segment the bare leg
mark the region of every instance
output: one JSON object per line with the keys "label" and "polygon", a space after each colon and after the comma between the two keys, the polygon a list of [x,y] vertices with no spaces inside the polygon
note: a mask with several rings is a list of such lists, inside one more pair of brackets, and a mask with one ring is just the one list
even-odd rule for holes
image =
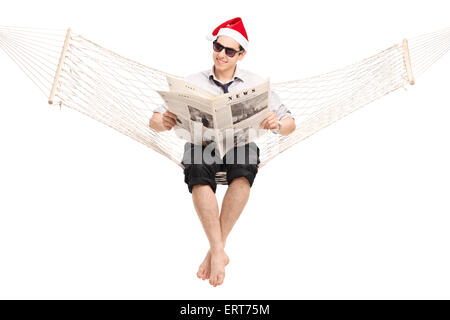
{"label": "bare leg", "polygon": [[221,225],[223,245],[225,248],[226,240],[233,227],[240,216],[244,208],[248,201],[250,193],[250,185],[248,179],[244,177],[238,177],[240,178],[233,179],[228,188],[223,200],[221,210],[220,221]]}
{"label": "bare leg", "polygon": [[[222,203],[220,219],[223,247],[225,247],[226,240],[228,236],[248,201],[250,192],[250,185],[248,180],[244,177],[233,179],[228,187]],[[204,260],[200,266],[197,275],[200,278],[204,280],[210,278],[211,264],[211,251],[208,252]]]}
{"label": "bare leg", "polygon": [[192,196],[194,205],[210,244],[211,259],[210,284],[214,286],[222,284],[225,276],[225,267],[228,262],[228,258],[225,253],[222,238],[222,231],[221,229],[218,205],[216,197],[213,191],[209,185],[195,185],[192,190]]}

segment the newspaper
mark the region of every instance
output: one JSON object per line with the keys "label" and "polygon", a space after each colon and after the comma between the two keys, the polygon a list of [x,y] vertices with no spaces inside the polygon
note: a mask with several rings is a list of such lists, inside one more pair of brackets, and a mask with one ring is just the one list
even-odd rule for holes
{"label": "newspaper", "polygon": [[176,124],[173,128],[177,136],[194,144],[207,145],[214,142],[221,158],[233,147],[244,145],[253,141],[268,132],[258,126],[266,117],[269,112],[270,90],[270,80],[268,79],[253,87],[230,93],[215,95],[203,89],[186,82],[181,78],[166,76],[170,91],[157,91],[164,100],[168,110],[177,116]]}

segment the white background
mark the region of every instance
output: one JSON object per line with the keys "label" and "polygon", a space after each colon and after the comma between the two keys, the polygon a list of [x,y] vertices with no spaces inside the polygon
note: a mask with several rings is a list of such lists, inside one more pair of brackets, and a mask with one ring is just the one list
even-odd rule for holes
{"label": "white background", "polygon": [[[449,143],[450,96],[449,87],[450,56],[446,55],[406,90],[400,89],[355,112],[282,153],[259,171],[252,188],[250,200],[229,238],[226,250],[230,258],[224,285],[215,288],[194,276],[207,251],[208,243],[192,203],[181,169],[161,155],[121,134],[70,109],[47,105],[45,97],[4,53],[0,52],[0,298],[205,299],[286,299],[450,298],[449,215],[450,162]],[[247,1],[44,1],[15,1],[2,1],[0,24],[65,29],[70,26],[73,31],[107,48],[152,67],[182,76],[212,67],[211,48],[205,38],[219,23],[237,16],[243,17],[251,45],[241,67],[271,78],[273,82],[305,78],[339,68],[375,54],[402,40],[450,26],[446,1]],[[220,204],[226,188],[218,185],[217,195]]]}

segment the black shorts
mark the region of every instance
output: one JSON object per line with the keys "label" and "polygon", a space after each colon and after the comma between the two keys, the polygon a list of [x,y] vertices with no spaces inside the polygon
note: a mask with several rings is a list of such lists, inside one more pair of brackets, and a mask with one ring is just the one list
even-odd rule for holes
{"label": "black shorts", "polygon": [[[248,179],[251,188],[258,170],[258,166],[260,162],[259,155],[260,151],[257,145],[253,142],[231,149],[224,155],[222,159],[217,155],[214,142],[205,150],[206,146],[195,144],[187,142],[184,147],[184,153],[182,163],[184,167],[185,182],[188,186],[189,192],[192,193],[192,189],[194,185],[210,185],[215,194],[217,186],[215,177],[217,172],[226,172],[227,183],[230,184],[233,179],[240,177],[244,177]],[[199,153],[201,156],[199,160]],[[196,156],[193,155],[197,152]]]}

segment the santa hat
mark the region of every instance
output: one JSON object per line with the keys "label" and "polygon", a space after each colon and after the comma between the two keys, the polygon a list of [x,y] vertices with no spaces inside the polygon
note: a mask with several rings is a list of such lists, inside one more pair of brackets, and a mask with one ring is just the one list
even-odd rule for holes
{"label": "santa hat", "polygon": [[238,42],[246,51],[249,43],[247,34],[241,18],[240,17],[236,17],[225,22],[216,27],[212,33],[212,35],[207,36],[207,39],[211,41],[216,40],[219,36],[224,35],[232,38]]}

